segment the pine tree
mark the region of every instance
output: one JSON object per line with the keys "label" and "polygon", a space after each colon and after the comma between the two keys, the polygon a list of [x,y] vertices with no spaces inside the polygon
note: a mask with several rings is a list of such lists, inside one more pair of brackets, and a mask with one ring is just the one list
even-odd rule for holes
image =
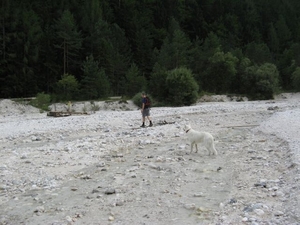
{"label": "pine tree", "polygon": [[133,63],[129,69],[126,74],[126,80],[125,84],[126,88],[126,94],[131,97],[135,95],[137,93],[141,91],[145,90],[147,85],[145,77],[140,74],[139,69],[136,64]]}
{"label": "pine tree", "polygon": [[95,61],[93,56],[91,55],[90,55],[83,64],[82,68],[84,75],[83,73],[83,78],[81,81],[81,98],[84,99],[96,99],[102,97],[107,97],[110,92],[110,87],[109,82],[106,76],[104,70],[99,69],[99,62]]}
{"label": "pine tree", "polygon": [[169,33],[168,35],[165,39],[159,54],[158,59],[158,63],[162,66],[166,68],[167,70],[171,70],[183,66],[188,66],[191,52],[191,47],[192,45],[188,38],[185,34],[180,28],[179,25],[175,19],[172,19],[172,21],[169,29]]}
{"label": "pine tree", "polygon": [[81,49],[82,43],[81,33],[78,30],[73,16],[69,10],[65,10],[62,15],[61,18],[56,21],[55,28],[57,35],[57,43],[55,46],[59,51],[60,55],[62,55],[63,65],[63,74],[64,74],[68,73],[71,69],[75,70],[77,65],[77,68],[79,64],[78,55],[79,50]]}

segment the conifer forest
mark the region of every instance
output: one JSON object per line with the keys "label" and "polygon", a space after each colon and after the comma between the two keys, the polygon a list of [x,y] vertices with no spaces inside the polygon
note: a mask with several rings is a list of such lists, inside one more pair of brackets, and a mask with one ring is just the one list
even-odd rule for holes
{"label": "conifer forest", "polygon": [[42,0],[1,0],[0,15],[0,98],[22,98],[35,96],[39,93],[46,93],[57,99],[99,99],[109,95],[122,96],[133,96],[140,91],[146,90],[158,98],[165,96],[178,85],[178,92],[184,92],[179,83],[170,78],[182,79],[175,73],[190,74],[192,79],[187,82],[197,83],[193,86],[198,93],[204,92],[218,94],[245,94],[257,99],[271,98],[272,94],[281,91],[300,91],[300,0],[294,0]]}

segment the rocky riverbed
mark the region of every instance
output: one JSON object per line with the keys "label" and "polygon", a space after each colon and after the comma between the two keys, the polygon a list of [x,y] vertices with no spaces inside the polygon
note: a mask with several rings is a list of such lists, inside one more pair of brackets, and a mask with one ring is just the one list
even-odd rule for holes
{"label": "rocky riverbed", "polygon": [[[221,224],[249,224],[253,225],[300,224],[300,142],[300,94],[285,94],[277,95],[273,101],[236,101],[225,96],[206,97],[193,106],[187,107],[160,107],[151,109],[151,115],[154,123],[153,127],[141,128],[141,113],[132,102],[90,102],[73,103],[72,112],[85,112],[63,117],[51,117],[35,108],[8,100],[0,100],[0,224],[14,225],[19,224],[33,225],[110,224]],[[211,132],[216,140],[217,156],[209,156],[205,149],[200,148],[198,153],[191,153],[183,129],[185,123],[190,123],[195,130]],[[52,110],[66,110],[66,104],[54,104]]]}

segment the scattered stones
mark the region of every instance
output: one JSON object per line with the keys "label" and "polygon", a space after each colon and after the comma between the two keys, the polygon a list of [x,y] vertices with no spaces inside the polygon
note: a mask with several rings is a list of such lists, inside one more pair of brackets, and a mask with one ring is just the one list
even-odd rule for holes
{"label": "scattered stones", "polygon": [[[284,101],[267,102],[272,105],[269,109],[277,112],[266,112],[265,101],[235,103],[223,97],[218,98],[223,103],[201,103],[189,107],[171,108],[152,108],[152,115],[156,125],[148,129],[131,129],[140,126],[140,113],[135,107],[134,111],[120,111],[122,107],[116,104],[108,104],[105,110],[88,115],[72,116],[61,118],[45,117],[45,114],[33,113],[28,114],[22,109],[22,116],[16,114],[12,107],[5,117],[0,113],[0,134],[1,184],[0,188],[1,216],[0,223],[6,224],[11,223],[42,224],[46,222],[53,224],[77,224],[110,223],[126,224],[135,223],[164,224],[200,223],[204,221],[210,224],[264,224],[266,220],[271,224],[293,224],[293,218],[299,218],[299,212],[296,198],[299,176],[298,164],[289,148],[293,144],[294,136],[288,136],[288,129],[283,129],[287,123],[289,129],[294,130],[289,121],[294,117],[298,118],[297,102],[291,106]],[[214,134],[219,155],[215,157],[208,156],[201,145],[198,152],[189,154],[190,146],[186,145],[185,134],[181,126],[188,122],[198,129],[208,131]],[[163,213],[168,211],[168,221]],[[254,128],[253,124],[261,124]],[[146,217],[134,216],[138,214]]]}

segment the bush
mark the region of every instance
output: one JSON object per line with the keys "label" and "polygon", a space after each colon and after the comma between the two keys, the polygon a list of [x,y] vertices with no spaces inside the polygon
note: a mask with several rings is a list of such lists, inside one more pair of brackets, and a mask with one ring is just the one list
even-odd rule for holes
{"label": "bush", "polygon": [[241,80],[241,84],[243,87],[242,89],[247,91],[246,95],[248,95],[250,99],[259,100],[273,99],[273,96],[275,92],[279,89],[278,85],[279,81],[279,73],[275,65],[270,63],[266,63],[260,66],[254,65],[256,66],[247,67],[244,74],[242,75]]}
{"label": "bush", "polygon": [[238,61],[238,58],[234,56],[229,52],[225,54],[224,52],[217,52],[211,57],[210,57],[208,61],[207,68],[204,72],[202,76],[203,80],[202,79],[203,86],[205,89],[207,91],[219,94],[229,92],[232,87],[236,79],[236,75],[237,71],[236,69]]}
{"label": "bush", "polygon": [[30,106],[31,105],[35,107],[39,108],[45,111],[46,111],[50,110],[48,108],[50,104],[51,99],[50,96],[50,95],[42,93],[38,93],[35,99],[34,99],[30,102]]}
{"label": "bush", "polygon": [[190,105],[196,102],[198,98],[198,93],[199,87],[196,81],[193,76],[192,72],[188,69],[183,67],[181,67],[168,72],[168,75],[166,79],[166,88],[168,92],[167,99],[169,104],[173,106],[177,106]]}
{"label": "bush", "polygon": [[56,85],[56,89],[55,93],[59,101],[60,100],[67,100],[76,99],[76,95],[78,92],[79,88],[79,84],[75,77],[72,75],[68,74],[64,74],[62,77],[62,79],[58,81]]}

